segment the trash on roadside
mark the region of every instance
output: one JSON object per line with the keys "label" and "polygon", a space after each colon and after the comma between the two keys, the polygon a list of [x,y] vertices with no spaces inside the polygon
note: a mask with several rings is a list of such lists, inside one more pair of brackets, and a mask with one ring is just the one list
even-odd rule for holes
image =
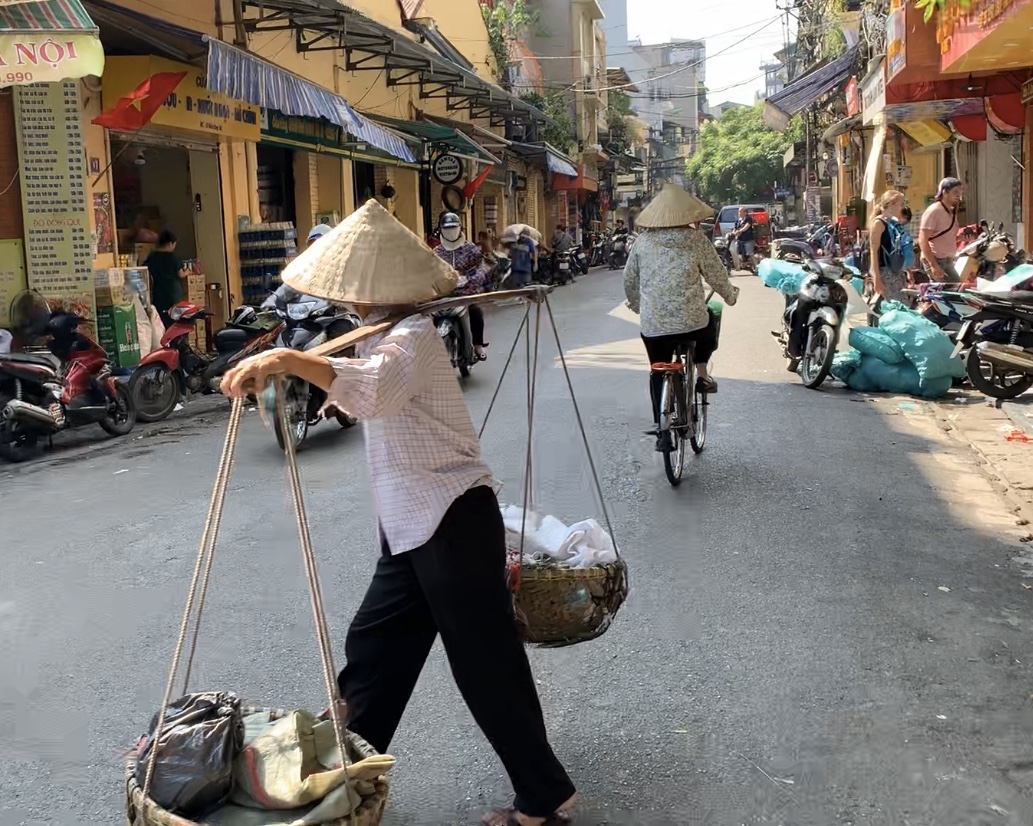
{"label": "trash on roadside", "polygon": [[945,593],[949,593],[951,590],[948,586],[944,586],[942,585],[938,587],[938,590]]}
{"label": "trash on roadside", "polygon": [[1006,438],[1006,441],[1011,442],[1018,442],[1027,443],[1031,441],[1030,437],[1024,432],[1018,429],[1014,429]]}
{"label": "trash on roadside", "polygon": [[128,469],[119,469],[121,470],[115,471],[113,475],[117,475],[122,474],[128,472]]}

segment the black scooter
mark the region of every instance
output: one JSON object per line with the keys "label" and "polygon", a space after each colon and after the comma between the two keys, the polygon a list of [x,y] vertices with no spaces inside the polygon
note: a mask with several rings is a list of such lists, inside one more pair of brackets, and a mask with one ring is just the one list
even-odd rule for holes
{"label": "black scooter", "polygon": [[[361,325],[361,320],[353,313],[338,309],[326,301],[301,294],[286,285],[281,285],[262,305],[262,310],[272,310],[285,324],[275,346],[299,350],[307,350],[351,331]],[[274,419],[274,429],[279,446],[284,449],[288,438],[292,440],[296,449],[304,440],[310,427],[331,416],[344,428],[351,428],[356,422],[355,418],[327,404],[327,395],[325,391],[297,377],[291,376],[284,381],[284,399],[289,427],[285,433],[278,415]]]}

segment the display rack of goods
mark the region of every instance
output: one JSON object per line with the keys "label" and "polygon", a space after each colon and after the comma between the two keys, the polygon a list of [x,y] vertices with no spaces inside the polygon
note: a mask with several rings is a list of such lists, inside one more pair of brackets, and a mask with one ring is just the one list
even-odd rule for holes
{"label": "display rack of goods", "polygon": [[288,262],[297,255],[297,233],[293,223],[287,222],[249,225],[239,233],[241,272],[244,303],[256,306],[261,304],[271,291],[275,290],[280,284],[280,274]]}

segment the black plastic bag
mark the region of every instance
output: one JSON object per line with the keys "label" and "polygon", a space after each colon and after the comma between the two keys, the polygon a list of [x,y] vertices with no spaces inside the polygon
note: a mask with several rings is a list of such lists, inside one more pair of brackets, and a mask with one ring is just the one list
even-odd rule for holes
{"label": "black plastic bag", "polygon": [[[158,742],[157,758],[152,778],[149,797],[156,803],[172,813],[194,818],[208,814],[226,801],[232,790],[233,762],[243,747],[244,727],[239,698],[232,694],[221,692],[205,692],[183,696],[170,704]],[[148,735],[139,751],[135,774],[137,784],[143,789],[154,741],[158,714],[151,721]]]}

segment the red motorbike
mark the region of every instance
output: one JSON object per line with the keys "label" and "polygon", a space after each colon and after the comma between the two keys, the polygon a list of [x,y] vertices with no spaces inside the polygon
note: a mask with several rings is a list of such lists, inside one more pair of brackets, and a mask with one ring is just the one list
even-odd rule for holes
{"label": "red motorbike", "polygon": [[166,330],[161,340],[161,347],[149,353],[140,361],[129,382],[129,390],[140,420],[146,422],[161,421],[171,414],[181,397],[189,393],[211,394],[219,391],[222,377],[229,368],[243,359],[268,348],[277,338],[284,327],[284,322],[271,313],[260,314],[250,307],[237,308],[227,326],[215,333],[214,342],[216,353],[213,358],[190,347],[189,338],[197,322],[211,315],[205,308],[183,300],[168,310],[173,323]]}
{"label": "red motorbike", "polygon": [[52,440],[53,434],[63,430],[97,423],[107,433],[117,436],[128,434],[135,424],[136,416],[127,386],[114,379],[106,351],[78,330],[83,319],[74,313],[52,312],[41,295],[26,291],[16,296],[11,306],[12,327],[29,340],[46,337],[48,353],[0,353],[0,457],[11,462],[24,461],[34,455],[41,439]]}

